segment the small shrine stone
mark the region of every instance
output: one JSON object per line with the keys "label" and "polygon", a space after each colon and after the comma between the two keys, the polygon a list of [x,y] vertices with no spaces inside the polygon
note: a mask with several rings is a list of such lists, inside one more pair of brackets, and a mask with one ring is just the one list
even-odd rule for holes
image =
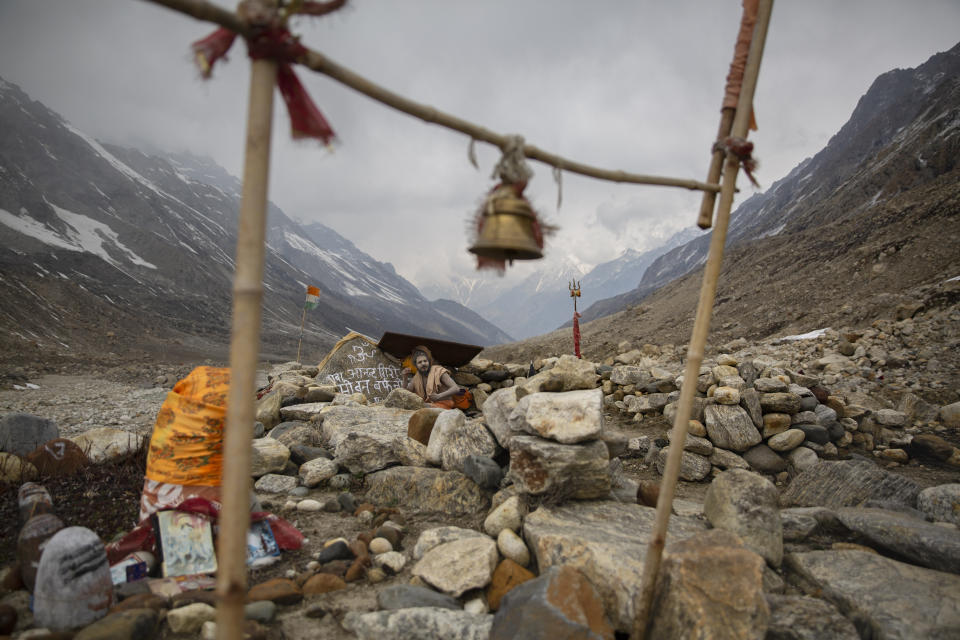
{"label": "small shrine stone", "polygon": [[21,523],[26,523],[34,516],[46,513],[53,513],[53,508],[52,499],[48,491],[43,486],[33,482],[27,482],[22,485],[18,491],[18,507],[20,514],[20,519]]}
{"label": "small shrine stone", "polygon": [[105,616],[114,602],[114,592],[104,545],[93,531],[83,527],[69,527],[59,531],[47,542],[40,560],[34,592],[35,625],[57,631],[63,631],[85,626]]}
{"label": "small shrine stone", "polygon": [[21,577],[28,590],[33,591],[41,558],[46,545],[55,534],[64,528],[64,523],[55,515],[51,513],[44,513],[31,518],[20,531],[17,542],[17,559],[20,566]]}
{"label": "small shrine stone", "polygon": [[40,476],[56,476],[71,475],[81,468],[89,464],[89,459],[83,449],[71,440],[63,438],[56,438],[43,444],[26,456],[26,460],[35,466]]}

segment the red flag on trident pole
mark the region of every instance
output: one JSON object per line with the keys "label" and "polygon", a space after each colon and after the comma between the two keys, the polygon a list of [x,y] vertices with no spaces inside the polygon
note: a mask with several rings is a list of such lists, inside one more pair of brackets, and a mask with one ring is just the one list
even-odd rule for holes
{"label": "red flag on trident pole", "polygon": [[575,311],[573,318],[573,331],[575,354],[578,359],[581,358],[580,343],[580,332],[578,319],[581,317],[579,313]]}

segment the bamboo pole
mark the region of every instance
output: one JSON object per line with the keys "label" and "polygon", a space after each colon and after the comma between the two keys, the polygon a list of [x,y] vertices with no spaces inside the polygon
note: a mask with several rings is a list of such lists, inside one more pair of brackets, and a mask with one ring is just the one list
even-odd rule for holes
{"label": "bamboo pole", "polygon": [[[430,123],[436,124],[465,134],[471,138],[492,144],[502,149],[506,146],[508,135],[500,134],[427,105],[423,105],[378,85],[318,52],[309,50],[298,62],[316,72],[321,73],[385,105]],[[606,181],[676,187],[709,192],[720,192],[720,185],[687,179],[631,173],[620,170],[608,170],[570,160],[528,144],[523,147],[524,156],[562,170]],[[235,14],[203,0],[148,0],[201,20],[213,22],[244,36],[250,35],[250,29]]]}
{"label": "bamboo pole", "polygon": [[[671,444],[658,499],[655,523],[645,558],[637,615],[632,637],[636,640],[644,640],[648,628],[656,583],[683,452],[696,381],[703,358],[722,260],[740,160],[729,154],[726,159],[715,228],[712,233],[708,259],[705,268],[695,321],[687,356],[687,362],[677,412],[671,434]],[[732,136],[747,137],[752,105],[770,17],[774,0],[761,0],[740,96],[731,132]]]}
{"label": "bamboo pole", "polygon": [[[423,105],[375,84],[318,52],[310,50],[301,61],[304,66],[330,77],[374,100],[419,119],[463,133],[472,139],[489,143],[503,149],[507,143],[508,136],[490,130],[427,105]],[[573,161],[526,143],[522,150],[526,157],[566,171],[608,181],[616,182],[681,187],[688,189],[717,192],[721,188],[716,184],[709,184],[693,180],[631,173],[620,170],[608,170]]]}
{"label": "bamboo pole", "polygon": [[250,473],[252,426],[254,422],[255,374],[260,342],[262,287],[265,251],[264,244],[274,86],[276,82],[277,64],[270,60],[252,60],[243,184],[238,231],[231,345],[230,350],[231,384],[227,411],[222,488],[223,507],[220,518],[217,592],[219,597],[216,619],[218,640],[231,640],[243,637],[243,608],[246,596],[246,538],[249,527],[251,479]]}
{"label": "bamboo pole", "polygon": [[[709,229],[712,224],[716,193],[704,191],[697,224],[701,229]],[[708,183],[715,183],[720,180],[724,162],[725,154],[721,149],[715,149],[712,154],[707,180]],[[735,113],[733,108],[723,107],[716,141],[722,141],[730,135]]]}

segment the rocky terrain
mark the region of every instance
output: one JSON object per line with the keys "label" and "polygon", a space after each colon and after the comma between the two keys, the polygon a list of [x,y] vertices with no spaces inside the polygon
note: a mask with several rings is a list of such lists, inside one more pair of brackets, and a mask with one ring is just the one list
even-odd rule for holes
{"label": "rocky terrain", "polygon": [[[615,313],[581,324],[583,360],[574,359],[570,328],[521,342],[489,347],[454,376],[473,391],[478,411],[439,411],[398,389],[378,405],[329,383],[319,370],[263,355],[251,474],[259,505],[294,525],[303,535],[272,564],[249,570],[248,636],[268,638],[398,638],[630,637],[664,461],[677,442],[670,432],[682,384],[696,385],[693,413],[686,425],[679,482],[648,637],[819,638],[951,638],[960,636],[960,194],[957,163],[958,47],[917,68],[882,75],[831,144],[766,192],[744,202],[734,223],[716,299],[707,354],[695,381],[682,379],[700,282],[704,240],[672,250],[650,265],[656,285],[620,299]],[[6,326],[26,330],[40,309],[59,314],[68,333],[86,336],[82,350],[51,349],[8,330],[0,339],[0,407],[1,637],[68,637],[40,629],[76,627],[76,638],[211,637],[214,597],[201,579],[174,594],[154,578],[110,587],[97,582],[108,568],[101,546],[135,536],[146,447],[157,415],[172,385],[199,364],[224,364],[222,294],[215,314],[201,304],[163,340],[141,339],[156,327],[96,288],[110,269],[97,257],[66,248],[58,258],[92,277],[86,294],[3,251]],[[157,185],[188,187],[177,199],[196,203],[226,197],[225,187],[209,191],[156,158],[105,148],[95,166],[113,168],[94,182],[136,194]],[[62,620],[44,606],[57,560],[82,551],[94,583],[56,600],[100,598],[96,617]],[[0,194],[65,232],[75,210],[116,225],[109,213],[72,194],[66,212],[45,207],[37,185],[7,171]],[[59,124],[59,117],[31,103],[27,112],[59,132],[57,156],[94,147]],[[18,492],[28,479],[48,490],[53,511],[22,520]],[[131,232],[122,238],[159,265],[163,252]],[[94,532],[57,536],[40,556],[40,544],[59,524],[84,526]],[[265,351],[274,351],[292,318],[275,319]],[[292,276],[276,280],[291,300],[302,285]],[[346,300],[326,310],[334,320],[352,317]],[[374,264],[364,282],[372,286],[390,274]],[[379,311],[356,307],[372,327]],[[107,258],[129,261],[116,242]],[[221,233],[203,246],[228,246]],[[221,273],[206,273],[204,282],[223,281]]]}
{"label": "rocky terrain", "polygon": [[[957,275],[960,238],[956,213],[960,191],[956,159],[960,156],[960,130],[956,127],[960,90],[960,44],[912,69],[895,69],[879,76],[854,108],[850,118],[821,151],[801,163],[762,192],[740,199],[731,216],[724,272],[717,310],[720,326],[752,339],[822,321],[819,326],[874,318],[891,309],[920,286],[932,286]],[[706,258],[710,237],[705,234],[656,258],[633,291],[596,303],[582,313],[584,322],[643,303],[653,292],[658,292],[655,306],[662,309],[665,301],[676,299],[674,310],[682,316],[696,303],[696,288],[672,286],[667,292],[660,288],[700,268]]]}
{"label": "rocky terrain", "polygon": [[[559,632],[625,638],[631,633],[643,562],[683,371],[683,350],[675,345],[625,341],[595,361],[548,357],[503,364],[479,357],[456,372],[457,381],[472,388],[481,412],[439,411],[398,389],[381,405],[367,405],[362,395],[344,395],[315,377],[318,369],[289,364],[264,370],[253,443],[255,491],[263,507],[288,520],[307,537],[300,549],[283,552],[276,564],[250,571],[249,629],[255,638],[518,638],[525,624],[550,625]],[[651,631],[654,637],[679,637],[722,627],[730,637],[802,638],[949,637],[960,628],[960,564],[956,512],[960,495],[960,411],[951,361],[933,345],[955,332],[960,316],[953,304],[946,308],[903,308],[900,320],[878,321],[871,327],[759,342],[731,341],[705,360],[697,385]],[[56,512],[66,524],[88,526],[106,543],[135,526],[146,437],[167,391],[188,366],[97,368],[85,376],[28,374],[24,369],[0,395],[0,414],[23,412],[55,420],[15,431],[6,417],[0,429],[5,451],[27,448],[54,435],[71,439],[91,462],[67,477],[4,454],[4,473],[20,472],[3,491],[4,538],[15,540],[20,526],[15,498],[20,480],[35,477],[47,486]],[[115,612],[86,627],[78,637],[188,637],[211,632],[211,593],[201,590],[175,595],[147,594],[144,580],[117,587]],[[30,594],[17,583],[14,545],[7,544],[0,562],[5,568],[0,617],[16,611],[18,635],[41,625],[26,607]],[[127,509],[77,509],[107,495]],[[558,590],[575,594],[561,603],[548,595]]]}

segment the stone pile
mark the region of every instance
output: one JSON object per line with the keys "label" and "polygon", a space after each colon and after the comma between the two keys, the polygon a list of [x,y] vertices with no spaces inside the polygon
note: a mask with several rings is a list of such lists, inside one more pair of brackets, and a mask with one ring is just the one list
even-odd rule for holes
{"label": "stone pile", "polygon": [[[854,452],[868,452],[889,466],[907,463],[913,458],[936,461],[960,468],[960,451],[935,433],[920,433],[939,415],[942,428],[953,428],[960,405],[956,403],[936,409],[908,393],[899,410],[878,406],[877,402],[859,393],[838,395],[826,388],[826,381],[837,382],[838,373],[854,365],[843,355],[829,354],[812,361],[810,369],[793,369],[769,357],[739,357],[721,353],[714,363],[701,366],[683,454],[681,478],[691,481],[702,480],[731,468],[748,468],[776,477],[781,483],[822,459],[836,459]],[[673,424],[683,377],[647,358],[644,364],[601,366],[605,404],[633,417],[638,423],[661,416]],[[663,471],[670,442],[654,443],[648,438],[636,440],[629,446],[634,455],[646,455],[653,447],[658,470]],[[849,401],[850,397],[869,406]]]}
{"label": "stone pile", "polygon": [[[288,637],[310,637],[321,624],[365,638],[621,637],[632,631],[647,547],[654,525],[655,509],[635,503],[636,489],[617,481],[620,456],[638,455],[662,467],[670,445],[668,437],[625,438],[609,428],[610,414],[639,429],[654,425],[664,436],[676,410],[683,368],[674,347],[622,347],[620,355],[598,364],[566,356],[521,365],[475,360],[455,374],[459,383],[472,387],[480,412],[438,411],[404,390],[395,390],[377,405],[317,382],[317,368],[287,364],[270,371],[257,405],[252,472],[260,501],[307,526],[328,515],[336,517],[335,534],[313,537],[282,577],[251,580],[246,613],[249,637],[265,637],[279,628]],[[896,364],[911,333],[901,321],[894,332],[826,333],[818,340],[768,347],[733,343],[701,369],[684,453],[683,478],[710,482],[703,504],[675,499],[648,637],[947,637],[960,627],[956,593],[960,593],[960,483],[925,488],[886,469],[924,459],[954,466],[960,458],[944,436],[959,425],[957,404],[928,405]],[[214,638],[214,600],[208,590],[161,597],[131,582],[115,592],[120,602],[76,637],[150,638],[167,632]],[[885,376],[904,381],[895,398],[875,392],[881,365]],[[25,619],[30,614],[19,591],[0,602],[0,624],[9,604]],[[33,520],[56,516],[32,497],[22,505]],[[63,527],[52,522],[27,536],[25,546]],[[44,432],[29,443],[34,451],[60,434]],[[93,464],[111,449],[86,443]]]}

